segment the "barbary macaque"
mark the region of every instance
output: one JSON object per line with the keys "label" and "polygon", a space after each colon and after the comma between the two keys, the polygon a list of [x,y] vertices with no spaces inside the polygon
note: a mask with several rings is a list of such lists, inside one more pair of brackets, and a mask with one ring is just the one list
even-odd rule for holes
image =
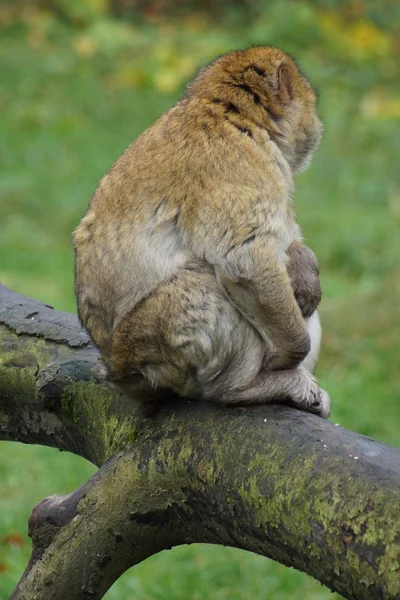
{"label": "barbary macaque", "polygon": [[317,259],[303,243],[292,202],[294,176],[308,165],[322,135],[322,124],[316,113],[316,93],[291,56],[276,48],[261,46],[225,54],[201,70],[179,102],[133,142],[101,180],[74,235],[76,258],[76,292],[80,319],[100,351],[112,381],[129,396],[153,403],[170,389],[182,397],[207,400],[226,405],[248,405],[283,401],[326,418],[330,412],[330,398],[318,385],[312,373],[319,354],[321,332],[316,309],[321,297]]}

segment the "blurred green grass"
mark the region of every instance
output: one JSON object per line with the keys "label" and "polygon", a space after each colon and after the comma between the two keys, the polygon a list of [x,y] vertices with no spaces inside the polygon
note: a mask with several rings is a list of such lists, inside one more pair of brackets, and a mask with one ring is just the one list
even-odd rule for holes
{"label": "blurred green grass", "polygon": [[[124,148],[179,97],[184,83],[196,69],[222,51],[255,43],[272,43],[292,52],[321,92],[320,111],[325,123],[325,137],[310,170],[298,178],[295,204],[307,243],[316,251],[320,261],[324,295],[321,312],[324,329],[324,344],[318,373],[321,384],[333,396],[333,420],[342,425],[400,447],[400,373],[398,356],[400,313],[400,184],[398,172],[398,120],[400,116],[399,64],[395,57],[396,38],[365,19],[344,20],[339,12],[325,12],[309,3],[273,1],[252,21],[235,18],[234,13],[218,23],[196,14],[177,21],[118,23],[99,15],[79,30],[61,25],[50,13],[33,9],[11,19],[0,11],[0,109],[0,280],[15,290],[53,304],[58,309],[75,311],[71,233],[83,213],[98,180]],[[323,600],[333,595],[306,576],[249,553],[206,546],[182,547],[153,557],[124,576],[107,594],[108,599],[134,597],[138,600],[298,599]],[[28,560],[30,547],[26,537],[26,524],[32,505],[50,493],[66,493],[81,483],[95,470],[83,460],[48,449],[0,443],[0,600],[9,597]]]}

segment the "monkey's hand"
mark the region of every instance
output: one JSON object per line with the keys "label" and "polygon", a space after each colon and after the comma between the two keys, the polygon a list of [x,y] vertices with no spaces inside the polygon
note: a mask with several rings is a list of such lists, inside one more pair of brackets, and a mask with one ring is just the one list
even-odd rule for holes
{"label": "monkey's hand", "polygon": [[319,268],[317,259],[313,251],[302,243],[297,241],[293,241],[287,250],[288,262],[287,268],[294,294],[296,300],[304,318],[310,317],[316,310],[320,302],[322,294],[319,277]]}

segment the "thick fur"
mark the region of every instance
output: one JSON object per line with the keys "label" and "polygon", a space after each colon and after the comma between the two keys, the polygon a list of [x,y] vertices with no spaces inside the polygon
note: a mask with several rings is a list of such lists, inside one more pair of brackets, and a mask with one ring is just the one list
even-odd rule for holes
{"label": "thick fur", "polygon": [[[100,182],[85,216],[74,233],[76,256],[76,292],[80,318],[99,348],[113,380],[134,397],[139,389],[171,389],[185,397],[208,399],[225,404],[246,404],[286,401],[326,417],[330,410],[330,401],[311,374],[319,352],[320,330],[316,307],[320,299],[318,265],[314,256],[302,243],[292,204],[293,176],[307,165],[322,135],[322,125],[316,114],[316,94],[289,55],[272,47],[257,47],[221,56],[198,74],[179,103],[142,134],[122,155]],[[312,360],[301,364],[311,350]],[[312,318],[312,325],[303,316]]]}

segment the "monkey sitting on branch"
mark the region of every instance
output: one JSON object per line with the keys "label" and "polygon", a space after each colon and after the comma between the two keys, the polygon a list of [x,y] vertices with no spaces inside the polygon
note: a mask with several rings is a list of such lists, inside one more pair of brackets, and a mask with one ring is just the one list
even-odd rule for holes
{"label": "monkey sitting on branch", "polygon": [[151,403],[161,401],[168,389],[185,398],[207,399],[223,405],[247,405],[286,401],[299,408],[328,418],[331,398],[319,387],[313,374],[319,352],[321,333],[317,309],[321,296],[318,266],[314,253],[303,244],[291,199],[294,176],[308,165],[324,130],[316,112],[316,93],[291,56],[276,48],[260,46],[223,55],[201,70],[178,103],[132,143],[101,180],[74,235],[76,258],[76,291],[79,315],[108,367],[110,378],[127,394]]}

